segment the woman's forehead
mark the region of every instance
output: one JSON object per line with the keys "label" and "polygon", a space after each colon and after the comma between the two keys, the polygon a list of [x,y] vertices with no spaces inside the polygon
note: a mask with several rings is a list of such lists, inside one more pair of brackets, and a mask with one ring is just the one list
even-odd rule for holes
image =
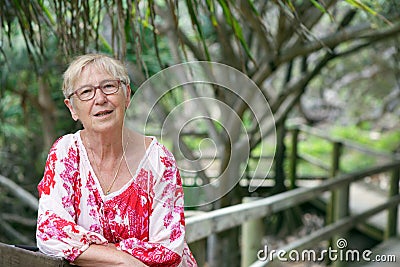
{"label": "woman's forehead", "polygon": [[82,68],[82,70],[79,76],[76,80],[76,81],[75,85],[79,86],[80,85],[90,84],[95,85],[99,84],[102,81],[108,79],[112,79],[114,78],[112,74],[106,71],[105,69],[92,64],[91,64]]}

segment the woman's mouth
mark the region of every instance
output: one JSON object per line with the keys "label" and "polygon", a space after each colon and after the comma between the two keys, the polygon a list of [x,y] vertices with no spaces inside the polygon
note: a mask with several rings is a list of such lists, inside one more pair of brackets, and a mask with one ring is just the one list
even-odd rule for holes
{"label": "woman's mouth", "polygon": [[93,116],[99,117],[102,117],[110,114],[114,111],[112,110],[106,110],[98,112]]}

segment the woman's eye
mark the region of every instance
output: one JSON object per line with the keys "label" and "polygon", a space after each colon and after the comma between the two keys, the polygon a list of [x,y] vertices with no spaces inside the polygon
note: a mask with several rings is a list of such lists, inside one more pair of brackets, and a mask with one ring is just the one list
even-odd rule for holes
{"label": "woman's eye", "polygon": [[85,95],[89,94],[94,90],[90,88],[88,88],[86,89],[81,90],[80,95]]}
{"label": "woman's eye", "polygon": [[116,84],[114,83],[107,83],[103,85],[103,88],[110,89],[112,89],[116,87]]}

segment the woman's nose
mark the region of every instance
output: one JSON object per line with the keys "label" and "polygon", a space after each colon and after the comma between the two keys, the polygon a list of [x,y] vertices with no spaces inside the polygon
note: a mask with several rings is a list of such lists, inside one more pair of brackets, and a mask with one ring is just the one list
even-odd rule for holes
{"label": "woman's nose", "polygon": [[105,103],[103,102],[107,102],[107,97],[100,88],[96,88],[94,97],[95,101],[95,103],[100,104]]}

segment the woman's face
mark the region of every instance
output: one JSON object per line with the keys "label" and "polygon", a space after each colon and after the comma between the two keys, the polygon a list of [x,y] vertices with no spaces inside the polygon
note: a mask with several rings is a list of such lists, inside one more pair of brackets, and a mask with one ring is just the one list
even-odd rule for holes
{"label": "woman's face", "polygon": [[[71,113],[73,119],[81,121],[85,129],[96,132],[101,132],[114,131],[119,128],[122,128],[126,108],[128,107],[130,98],[130,89],[129,85],[126,85],[126,95],[125,95],[121,84],[118,91],[114,94],[106,95],[99,89],[95,90],[95,96],[91,99],[87,101],[82,101],[75,95],[72,96],[73,100],[73,106],[70,99],[65,99],[64,101]],[[89,85],[98,86],[103,80],[114,80],[115,78],[106,72],[91,65],[87,65],[83,70],[79,78],[76,83],[74,90],[85,85]]]}

